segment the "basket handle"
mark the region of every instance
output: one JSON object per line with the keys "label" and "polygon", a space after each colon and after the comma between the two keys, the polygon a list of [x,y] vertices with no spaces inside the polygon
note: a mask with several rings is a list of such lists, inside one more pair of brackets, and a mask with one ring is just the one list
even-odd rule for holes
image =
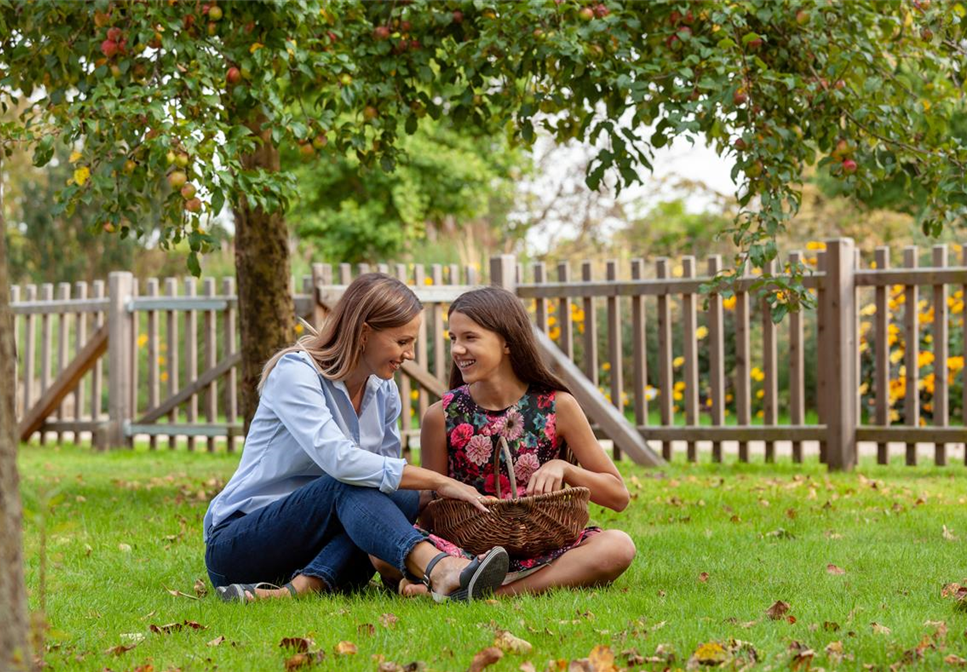
{"label": "basket handle", "polygon": [[502,454],[507,465],[508,474],[511,485],[511,491],[510,495],[507,499],[517,499],[517,489],[516,478],[513,466],[513,461],[508,444],[504,436],[499,437],[498,447],[494,451],[494,465],[493,469],[495,482],[498,498],[503,499],[499,481],[500,471],[499,466],[501,454]]}

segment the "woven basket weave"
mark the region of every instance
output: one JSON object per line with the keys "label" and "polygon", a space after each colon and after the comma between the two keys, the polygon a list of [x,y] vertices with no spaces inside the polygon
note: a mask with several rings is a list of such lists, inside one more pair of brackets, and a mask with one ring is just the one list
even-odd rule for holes
{"label": "woven basket weave", "polygon": [[[428,506],[428,514],[433,522],[433,533],[474,554],[481,554],[498,545],[504,547],[512,557],[534,557],[565,546],[575,541],[584,529],[589,519],[588,506],[590,491],[584,487],[573,487],[546,494],[505,499],[483,503],[492,513],[486,516],[469,502],[452,499],[433,500]],[[494,467],[495,481],[499,483],[499,461],[502,454],[507,464],[512,496],[518,491],[509,448],[501,436],[499,449],[495,451]]]}

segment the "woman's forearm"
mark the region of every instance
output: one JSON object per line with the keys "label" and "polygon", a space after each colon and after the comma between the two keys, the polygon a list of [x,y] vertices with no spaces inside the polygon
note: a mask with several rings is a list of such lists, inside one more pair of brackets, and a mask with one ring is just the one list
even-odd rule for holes
{"label": "woman's forearm", "polygon": [[403,469],[402,477],[400,482],[399,489],[412,490],[436,490],[448,479],[443,475],[431,470],[407,464]]}
{"label": "woman's forearm", "polygon": [[583,468],[577,465],[569,464],[565,474],[565,482],[569,485],[577,487],[587,487],[591,492],[591,501],[602,506],[621,512],[628,505],[630,498],[628,491],[622,481],[611,474],[594,472]]}

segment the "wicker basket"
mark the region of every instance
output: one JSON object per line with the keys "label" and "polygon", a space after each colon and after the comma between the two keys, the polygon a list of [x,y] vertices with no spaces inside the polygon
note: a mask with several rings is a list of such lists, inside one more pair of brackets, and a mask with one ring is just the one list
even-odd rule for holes
{"label": "wicker basket", "polygon": [[[546,494],[505,499],[495,502],[484,502],[493,515],[485,515],[468,502],[454,499],[436,499],[428,505],[428,514],[433,522],[433,533],[474,554],[480,554],[498,545],[504,547],[512,557],[534,557],[565,546],[575,541],[589,521],[588,504],[590,492],[586,487],[573,487]],[[509,449],[505,439],[501,436],[499,449],[495,450],[494,465],[495,480],[499,484],[499,461],[502,454],[507,464],[512,496],[517,492],[516,481]]]}

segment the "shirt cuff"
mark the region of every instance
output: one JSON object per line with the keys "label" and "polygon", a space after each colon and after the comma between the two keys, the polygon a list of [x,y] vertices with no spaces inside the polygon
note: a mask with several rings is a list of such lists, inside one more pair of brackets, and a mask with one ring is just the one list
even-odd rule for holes
{"label": "shirt cuff", "polygon": [[384,467],[382,479],[379,487],[380,491],[388,494],[398,490],[402,477],[403,471],[406,461],[400,458],[391,458],[387,457],[384,461]]}

